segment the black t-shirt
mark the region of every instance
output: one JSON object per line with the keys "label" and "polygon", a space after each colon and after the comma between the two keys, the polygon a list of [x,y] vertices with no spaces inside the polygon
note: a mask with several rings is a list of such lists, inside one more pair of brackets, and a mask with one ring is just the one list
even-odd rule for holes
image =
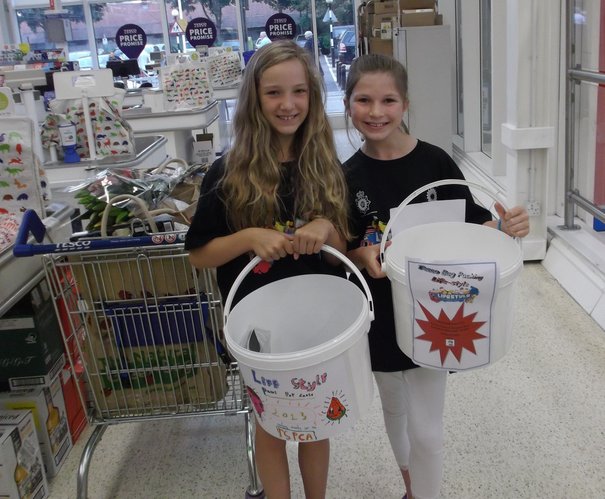
{"label": "black t-shirt", "polygon": [[[390,209],[395,208],[410,194],[419,188],[435,181],[446,179],[463,179],[463,174],[448,154],[438,147],[419,140],[415,148],[406,156],[393,160],[375,160],[358,150],[344,165],[348,185],[351,223],[354,239],[349,245],[349,250],[364,245],[380,244],[382,233],[390,217]],[[372,367],[374,371],[388,372],[406,370],[417,366],[397,347],[390,279],[373,279],[364,270],[363,274],[371,290],[375,309],[375,319],[372,324],[369,336]],[[426,191],[415,198],[410,204],[437,200],[466,199],[466,222],[481,224],[492,219],[490,212],[474,202],[471,192],[466,186],[450,185]]]}
{"label": "black t-shirt", "polygon": [[[224,194],[219,183],[224,174],[224,159],[219,157],[208,171],[203,181],[196,211],[185,240],[185,250],[191,250],[203,246],[216,237],[223,237],[235,232],[228,218],[224,201]],[[314,255],[302,255],[295,261],[291,256],[271,262],[260,261],[242,282],[236,294],[233,305],[243,297],[264,285],[288,277],[305,274],[318,273],[344,276],[344,270],[340,267],[336,267],[326,262],[321,253]],[[284,173],[278,190],[281,204],[281,209],[278,218],[274,222],[273,228],[289,234],[297,227],[305,223],[294,214],[294,195],[293,191],[296,164],[292,163],[283,163]],[[244,254],[217,268],[217,279],[222,298],[226,299],[228,292],[238,275],[254,256],[253,254]]]}

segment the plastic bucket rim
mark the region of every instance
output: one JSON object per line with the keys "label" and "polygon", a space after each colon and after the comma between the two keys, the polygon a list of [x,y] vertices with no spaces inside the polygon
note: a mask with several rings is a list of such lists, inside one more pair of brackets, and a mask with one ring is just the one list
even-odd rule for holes
{"label": "plastic bucket rim", "polygon": [[[250,367],[267,370],[286,371],[313,366],[337,357],[345,352],[369,331],[370,323],[370,305],[364,298],[360,312],[350,326],[333,338],[327,341],[306,349],[284,353],[264,353],[252,351],[242,346],[234,340],[229,332],[228,319],[224,326],[225,338],[228,347],[238,362]],[[367,327],[362,326],[367,322]]]}
{"label": "plastic bucket rim", "polygon": [[[397,281],[407,284],[407,272],[404,265],[401,265],[394,261],[393,252],[386,248],[384,260],[385,262],[385,272],[389,279],[393,278]],[[515,244],[518,251],[517,257],[512,264],[504,268],[499,268],[499,281],[501,287],[507,285],[515,279],[517,275],[521,270],[523,265],[523,255],[520,246]],[[493,231],[494,229],[480,225],[463,222],[435,222],[433,223],[411,227],[401,232],[402,233],[414,229],[419,230],[418,227],[424,227],[432,225],[446,225],[461,224]],[[410,255],[404,255],[406,258]]]}
{"label": "plastic bucket rim", "polygon": [[382,239],[380,243],[380,247],[379,260],[381,264],[383,272],[386,272],[386,263],[385,252],[387,240],[392,228],[392,225],[402,212],[405,207],[417,196],[429,188],[434,188],[446,185],[462,185],[471,188],[475,188],[482,191],[492,198],[493,201],[500,203],[505,210],[508,209],[505,202],[501,199],[497,197],[497,193],[495,193],[486,187],[482,185],[462,179],[451,178],[434,181],[424,185],[408,195],[398,206],[393,216],[391,216],[384,230]]}

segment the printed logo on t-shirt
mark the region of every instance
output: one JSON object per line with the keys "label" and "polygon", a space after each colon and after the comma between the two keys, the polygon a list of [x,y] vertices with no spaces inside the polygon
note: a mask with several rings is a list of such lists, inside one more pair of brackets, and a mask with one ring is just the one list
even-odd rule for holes
{"label": "printed logo on t-shirt", "polygon": [[371,202],[367,196],[364,191],[358,191],[356,194],[356,199],[355,203],[359,212],[363,214],[367,214],[370,208]]}
{"label": "printed logo on t-shirt", "polygon": [[377,216],[373,216],[370,225],[367,226],[362,240],[359,246],[370,246],[381,243],[382,237],[387,224],[378,220]]}

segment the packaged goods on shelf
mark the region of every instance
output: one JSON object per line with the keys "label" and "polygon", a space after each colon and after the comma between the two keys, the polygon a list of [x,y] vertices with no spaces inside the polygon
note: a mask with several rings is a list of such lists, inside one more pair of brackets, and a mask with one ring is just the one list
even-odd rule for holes
{"label": "packaged goods on shelf", "polygon": [[8,499],[43,499],[48,497],[49,491],[32,413],[25,410],[16,410],[12,411],[0,411],[0,467],[3,471],[0,475],[0,497]]}
{"label": "packaged goods on shelf", "polygon": [[0,333],[2,337],[2,348],[0,354],[0,385],[9,386],[11,390],[29,388],[35,385],[41,385],[48,384],[64,364],[63,354],[64,350],[60,328],[47,280],[43,278],[31,291],[4,315],[0,319]]}
{"label": "packaged goods on shelf", "polygon": [[72,441],[69,431],[60,378],[58,374],[48,386],[38,387],[26,390],[0,393],[0,408],[8,410],[28,410],[32,412],[47,477],[51,478],[55,476],[65,461],[72,447]]}

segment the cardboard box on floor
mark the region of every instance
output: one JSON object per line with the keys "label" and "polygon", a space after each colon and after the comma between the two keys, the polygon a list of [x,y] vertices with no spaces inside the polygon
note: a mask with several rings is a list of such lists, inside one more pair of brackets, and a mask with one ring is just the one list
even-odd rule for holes
{"label": "cardboard box on floor", "polygon": [[0,319],[0,342],[2,346],[0,350],[0,384],[12,390],[48,383],[56,369],[57,362],[63,365],[62,359],[64,350],[62,337],[51,294],[45,277],[34,287],[28,295],[21,300],[4,315]]}
{"label": "cardboard box on floor", "polygon": [[10,499],[19,499],[30,498],[43,499],[48,497],[49,491],[32,414],[28,411],[0,411],[0,470],[0,497]]}
{"label": "cardboard box on floor", "polygon": [[26,390],[0,393],[0,408],[7,410],[28,410],[32,412],[47,477],[51,478],[55,476],[64,462],[72,446],[67,419],[60,378],[58,374],[49,386],[39,387]]}

